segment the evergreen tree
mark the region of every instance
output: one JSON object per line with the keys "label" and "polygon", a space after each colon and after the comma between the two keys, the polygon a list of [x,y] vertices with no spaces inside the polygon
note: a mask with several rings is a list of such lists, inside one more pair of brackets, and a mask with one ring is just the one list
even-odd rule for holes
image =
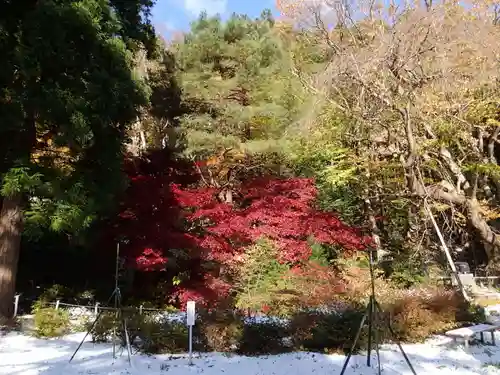
{"label": "evergreen tree", "polygon": [[153,1],[149,0],[122,1],[86,0],[6,0],[0,6],[0,104],[0,169],[2,201],[0,217],[0,315],[10,316],[20,247],[24,223],[36,222],[60,231],[74,231],[88,226],[97,213],[113,201],[113,194],[120,185],[120,168],[122,147],[127,125],[137,117],[139,106],[147,103],[147,87],[132,76],[133,52],[144,44],[151,55],[154,51],[154,32],[148,18]]}
{"label": "evergreen tree", "polygon": [[176,46],[176,53],[181,70],[179,79],[183,89],[185,104],[190,109],[189,113],[181,117],[181,126],[186,136],[187,152],[196,159],[207,159],[226,150],[230,149],[247,159],[254,158],[253,164],[262,164],[262,157],[275,156],[281,149],[279,141],[294,118],[300,101],[300,85],[291,76],[289,68],[290,55],[285,42],[281,36],[269,11],[264,11],[261,17],[252,20],[248,16],[233,14],[225,23],[218,17],[209,17],[204,13],[191,26],[190,32],[186,34],[183,41]]}

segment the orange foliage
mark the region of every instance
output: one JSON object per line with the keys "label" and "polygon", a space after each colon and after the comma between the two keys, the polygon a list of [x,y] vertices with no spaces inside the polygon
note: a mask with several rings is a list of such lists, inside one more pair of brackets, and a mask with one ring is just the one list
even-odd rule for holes
{"label": "orange foliage", "polygon": [[74,160],[69,147],[56,145],[53,140],[54,135],[49,132],[38,137],[37,138],[37,142],[35,150],[32,152],[31,159],[33,163],[38,164],[51,165],[59,169],[68,171],[72,170],[72,164]]}

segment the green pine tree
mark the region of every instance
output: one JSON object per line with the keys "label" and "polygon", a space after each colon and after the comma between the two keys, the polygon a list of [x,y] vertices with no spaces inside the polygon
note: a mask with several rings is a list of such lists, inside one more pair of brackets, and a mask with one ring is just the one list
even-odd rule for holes
{"label": "green pine tree", "polygon": [[270,156],[280,152],[283,134],[296,116],[302,93],[299,82],[290,75],[291,54],[285,42],[281,36],[269,11],[264,11],[259,19],[251,19],[247,16],[234,14],[224,23],[219,17],[209,17],[204,13],[192,24],[190,32],[185,35],[184,40],[175,46],[176,54],[180,67],[179,79],[185,96],[185,104],[190,107],[190,113],[181,117],[181,126],[186,136],[187,144],[187,152],[195,158],[207,158],[227,148],[237,149],[248,156],[256,157],[261,161],[261,156]]}

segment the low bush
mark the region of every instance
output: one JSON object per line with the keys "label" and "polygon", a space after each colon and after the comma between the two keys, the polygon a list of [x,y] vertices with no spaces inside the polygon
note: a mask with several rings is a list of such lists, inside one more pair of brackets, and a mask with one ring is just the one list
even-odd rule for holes
{"label": "low bush", "polygon": [[71,290],[67,287],[57,284],[55,284],[45,289],[44,288],[38,299],[41,300],[51,302],[55,302],[56,299],[62,298],[71,294]]}
{"label": "low bush", "polygon": [[[362,293],[357,293],[361,301],[355,301],[345,298],[339,299],[338,303],[330,303],[330,309],[339,310],[334,313],[328,310],[296,313],[287,324],[277,320],[251,321],[233,312],[231,303],[224,309],[213,311],[199,311],[193,333],[193,345],[195,351],[235,352],[246,355],[278,354],[294,350],[301,350],[325,352],[349,351],[365,310],[365,305],[362,301]],[[383,299],[384,312],[378,315],[379,321],[376,328],[380,342],[388,342],[393,338],[388,334],[387,323],[390,321],[398,339],[406,342],[416,342],[424,340],[433,334],[439,333],[467,322],[484,322],[484,314],[482,309],[469,305],[458,295],[433,289],[420,288],[409,291],[399,291],[394,297]],[[188,329],[183,321],[173,321],[155,314],[139,313],[139,310],[125,310],[125,315],[131,344],[148,353],[175,353],[186,352],[188,348]],[[69,331],[69,319],[62,310],[39,308],[38,313],[37,329],[44,337],[61,335]],[[123,344],[125,344],[121,319],[116,320],[114,312],[104,312],[91,332],[94,342],[109,341],[115,328]],[[367,348],[368,329],[365,325],[355,350]]]}
{"label": "low bush", "polygon": [[487,316],[485,308],[482,305],[478,304],[470,304],[467,308],[467,316],[462,320],[475,324],[483,323],[487,322]]}
{"label": "low bush", "polygon": [[442,316],[437,312],[432,311],[425,303],[422,299],[418,298],[409,297],[397,302],[390,310],[391,317],[391,321],[393,329],[398,339],[407,342],[416,342],[423,341],[431,335],[437,333],[442,330],[448,329],[454,325],[453,320],[444,315]]}
{"label": "low bush", "polygon": [[[176,353],[185,352],[188,347],[188,334],[187,329],[183,323],[170,321],[161,317],[145,314],[139,314],[138,311],[133,310],[124,312],[124,318],[126,319],[127,331],[131,345],[136,346],[142,351],[149,354],[166,353]],[[126,346],[126,338],[124,334],[123,321],[119,315],[117,318],[114,312],[104,312],[100,316],[91,332],[93,342],[107,342],[112,338],[114,330],[122,345]],[[86,329],[90,329],[89,325]]]}
{"label": "low bush", "polygon": [[[421,342],[434,334],[438,334],[466,323],[484,322],[484,310],[475,306],[469,305],[461,296],[454,293],[436,290],[426,290],[422,289],[386,304],[383,312],[377,314],[376,333],[380,342],[390,342],[395,338],[404,342]],[[354,304],[337,312],[303,312],[295,315],[291,321],[289,329],[294,348],[300,350],[327,352],[346,351],[350,349],[366,307],[361,304]],[[355,350],[367,349],[368,327],[365,323]],[[389,321],[397,337],[392,337],[388,328]]]}
{"label": "low bush", "polygon": [[166,320],[150,319],[149,317],[143,324],[140,330],[140,337],[142,342],[141,349],[143,352],[151,354],[167,353],[171,354],[187,352],[188,348],[188,328],[182,322],[174,322]]}
{"label": "low bush", "polygon": [[232,352],[239,348],[240,341],[243,335],[244,323],[241,315],[233,313],[232,311],[226,310],[216,312],[209,312],[205,313],[199,317],[195,331],[203,350],[209,351],[226,352]]}
{"label": "low bush", "polygon": [[278,354],[290,351],[290,347],[286,345],[284,340],[289,336],[288,331],[288,327],[279,322],[269,321],[262,322],[247,323],[244,325],[238,349],[238,353],[248,355]]}
{"label": "low bush", "polygon": [[34,332],[37,337],[41,337],[48,338],[61,336],[70,332],[70,321],[68,312],[60,309],[50,308],[39,308],[34,311],[34,322],[35,328]]}
{"label": "low bush", "polygon": [[[108,342],[111,338],[112,334],[115,329],[119,331],[120,325],[116,318],[115,313],[111,312],[103,312],[99,317],[99,319],[94,323],[94,319],[89,319],[85,324],[87,330],[90,330],[91,337],[93,342],[96,343]],[[94,325],[92,328],[92,323]]]}
{"label": "low bush", "polygon": [[[291,335],[294,348],[298,350],[302,350],[324,352],[333,352],[350,350],[364,313],[363,307],[350,307],[339,313],[333,312],[306,312],[298,314],[292,319],[290,326]],[[355,350],[366,348],[368,330],[366,326],[359,339]]]}
{"label": "low bush", "polygon": [[407,342],[420,342],[426,339],[433,334],[437,334],[464,324],[481,320],[480,311],[475,311],[462,297],[455,293],[439,291],[434,291],[433,293],[421,295],[409,295],[396,302],[386,310],[390,316],[391,322],[398,339]]}
{"label": "low bush", "polygon": [[227,308],[214,311],[199,311],[193,333],[195,342],[195,350],[204,351],[231,352],[236,352],[240,354],[249,355],[278,354],[288,351],[290,348],[284,345],[284,340],[288,335],[287,327],[279,321],[268,320],[261,322],[253,321],[246,319],[240,314],[233,311],[232,309]]}
{"label": "low bush", "polygon": [[[123,345],[126,342],[123,333],[123,320],[120,315],[117,316],[115,311],[104,311],[99,316],[98,320],[94,323],[95,319],[91,318],[85,320],[85,329],[90,331],[93,342],[107,342],[112,339],[113,331],[120,338]],[[145,316],[140,314],[134,310],[123,312],[127,325],[127,330],[129,334],[130,343],[133,343],[141,328],[145,319]]]}

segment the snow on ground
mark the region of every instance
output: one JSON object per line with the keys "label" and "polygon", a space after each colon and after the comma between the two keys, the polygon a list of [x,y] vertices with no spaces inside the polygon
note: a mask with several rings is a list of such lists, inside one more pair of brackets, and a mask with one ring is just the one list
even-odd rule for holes
{"label": "snow on ground", "polygon": [[[193,366],[189,366],[187,357],[166,355],[148,356],[136,354],[132,356],[132,368],[128,364],[126,352],[122,353],[117,359],[113,361],[111,345],[105,344],[94,344],[88,341],[84,344],[72,362],[67,363],[84,334],[75,334],[52,340],[42,340],[19,334],[11,333],[0,337],[0,375],[182,375],[202,374],[207,375],[324,375],[339,374],[345,357],[340,355],[326,355],[311,353],[294,353],[276,356],[266,356],[255,358],[221,354],[209,354],[195,355]],[[417,374],[442,375],[449,374],[460,375],[483,374],[500,375],[500,348],[488,345],[471,345],[469,353],[465,352],[463,346],[454,344],[446,338],[437,337],[424,344],[404,345]],[[396,346],[389,345],[382,348],[381,355],[383,375],[411,374]],[[366,367],[366,356],[358,355],[352,357],[346,375],[359,375],[376,374],[376,362],[374,357],[372,368]],[[500,342],[500,333],[498,333],[497,342]]]}

